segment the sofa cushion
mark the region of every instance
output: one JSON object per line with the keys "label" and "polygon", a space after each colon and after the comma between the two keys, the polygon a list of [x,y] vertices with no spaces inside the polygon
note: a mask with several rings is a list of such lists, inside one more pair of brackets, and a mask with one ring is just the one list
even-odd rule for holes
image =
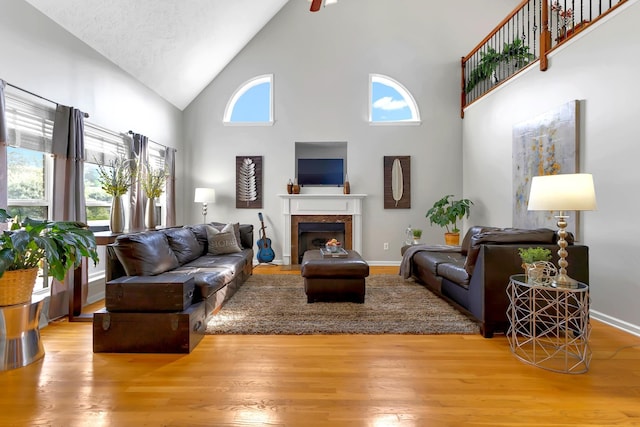
{"label": "sofa cushion", "polygon": [[179,228],[170,228],[162,231],[167,237],[168,242],[175,255],[180,265],[193,260],[202,255],[202,249],[194,232],[190,229],[185,227]]}
{"label": "sofa cushion", "polygon": [[464,287],[468,288],[470,276],[467,272],[464,267],[464,261],[460,260],[461,261],[440,264],[438,267],[438,275]]}
{"label": "sofa cushion", "polygon": [[241,252],[242,250],[239,246],[234,232],[234,228],[232,224],[228,224],[220,230],[213,226],[207,226],[208,249],[208,253],[215,255],[220,255],[224,254]]}
{"label": "sofa cushion", "polygon": [[485,232],[499,229],[495,227],[477,226],[473,226],[468,230],[463,239],[461,246],[461,251],[462,255],[467,255],[469,250],[470,250],[472,237],[483,232]]}
{"label": "sofa cushion", "polygon": [[555,243],[555,231],[545,228],[531,229],[503,228],[505,229],[493,229],[488,231],[484,231],[471,237],[471,245],[464,266],[467,273],[471,275],[475,267],[481,244],[503,244],[526,243],[531,243],[550,244]]}
{"label": "sofa cushion", "polygon": [[180,265],[176,256],[172,250],[165,234],[157,231],[143,232],[118,236],[114,249],[117,257],[128,276],[145,276],[156,275],[175,268]]}
{"label": "sofa cushion", "polygon": [[439,275],[440,267],[442,264],[454,262],[464,263],[464,258],[459,252],[445,252],[423,251],[419,251],[413,257],[413,262],[428,270],[435,275]]}

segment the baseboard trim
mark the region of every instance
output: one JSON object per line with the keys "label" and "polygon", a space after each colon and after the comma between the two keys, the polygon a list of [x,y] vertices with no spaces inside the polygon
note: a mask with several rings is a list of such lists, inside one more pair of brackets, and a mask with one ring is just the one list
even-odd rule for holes
{"label": "baseboard trim", "polygon": [[594,310],[590,310],[590,314],[592,318],[599,321],[633,335],[640,337],[640,326],[632,324],[605,314]]}

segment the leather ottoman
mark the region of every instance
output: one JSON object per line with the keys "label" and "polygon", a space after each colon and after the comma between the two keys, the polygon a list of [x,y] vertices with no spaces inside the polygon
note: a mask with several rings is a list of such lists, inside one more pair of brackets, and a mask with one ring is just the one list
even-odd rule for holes
{"label": "leather ottoman", "polygon": [[365,295],[365,279],[369,274],[369,266],[356,251],[348,250],[345,257],[324,257],[319,250],[309,250],[304,253],[301,268],[301,274],[304,279],[304,285],[308,303],[323,301],[327,302],[342,301],[364,303]]}

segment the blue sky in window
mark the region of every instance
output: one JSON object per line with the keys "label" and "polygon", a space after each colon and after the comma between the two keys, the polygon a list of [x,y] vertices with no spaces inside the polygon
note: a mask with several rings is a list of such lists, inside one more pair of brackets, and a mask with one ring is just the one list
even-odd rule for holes
{"label": "blue sky in window", "polygon": [[372,82],[372,121],[399,121],[411,119],[411,112],[405,99],[398,91],[391,87],[377,82]]}
{"label": "blue sky in window", "polygon": [[270,122],[270,83],[266,82],[257,85],[247,90],[235,103],[231,117],[231,122]]}

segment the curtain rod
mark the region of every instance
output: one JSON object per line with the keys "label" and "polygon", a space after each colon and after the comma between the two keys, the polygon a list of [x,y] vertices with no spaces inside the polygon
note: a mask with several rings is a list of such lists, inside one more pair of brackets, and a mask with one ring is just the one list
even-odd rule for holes
{"label": "curtain rod", "polygon": [[[59,105],[58,103],[40,95],[39,95],[27,90],[5,81],[7,85],[36,97],[51,103],[54,104]],[[85,118],[89,118],[90,117],[88,113],[84,112],[83,113]]]}
{"label": "curtain rod", "polygon": [[[149,139],[149,141],[155,143],[153,144],[161,145],[159,146],[166,148],[164,149],[172,148],[166,145],[164,145],[153,140]],[[129,130],[126,134],[133,135],[136,133],[131,130]],[[173,148],[173,149],[177,152],[177,149]]]}

